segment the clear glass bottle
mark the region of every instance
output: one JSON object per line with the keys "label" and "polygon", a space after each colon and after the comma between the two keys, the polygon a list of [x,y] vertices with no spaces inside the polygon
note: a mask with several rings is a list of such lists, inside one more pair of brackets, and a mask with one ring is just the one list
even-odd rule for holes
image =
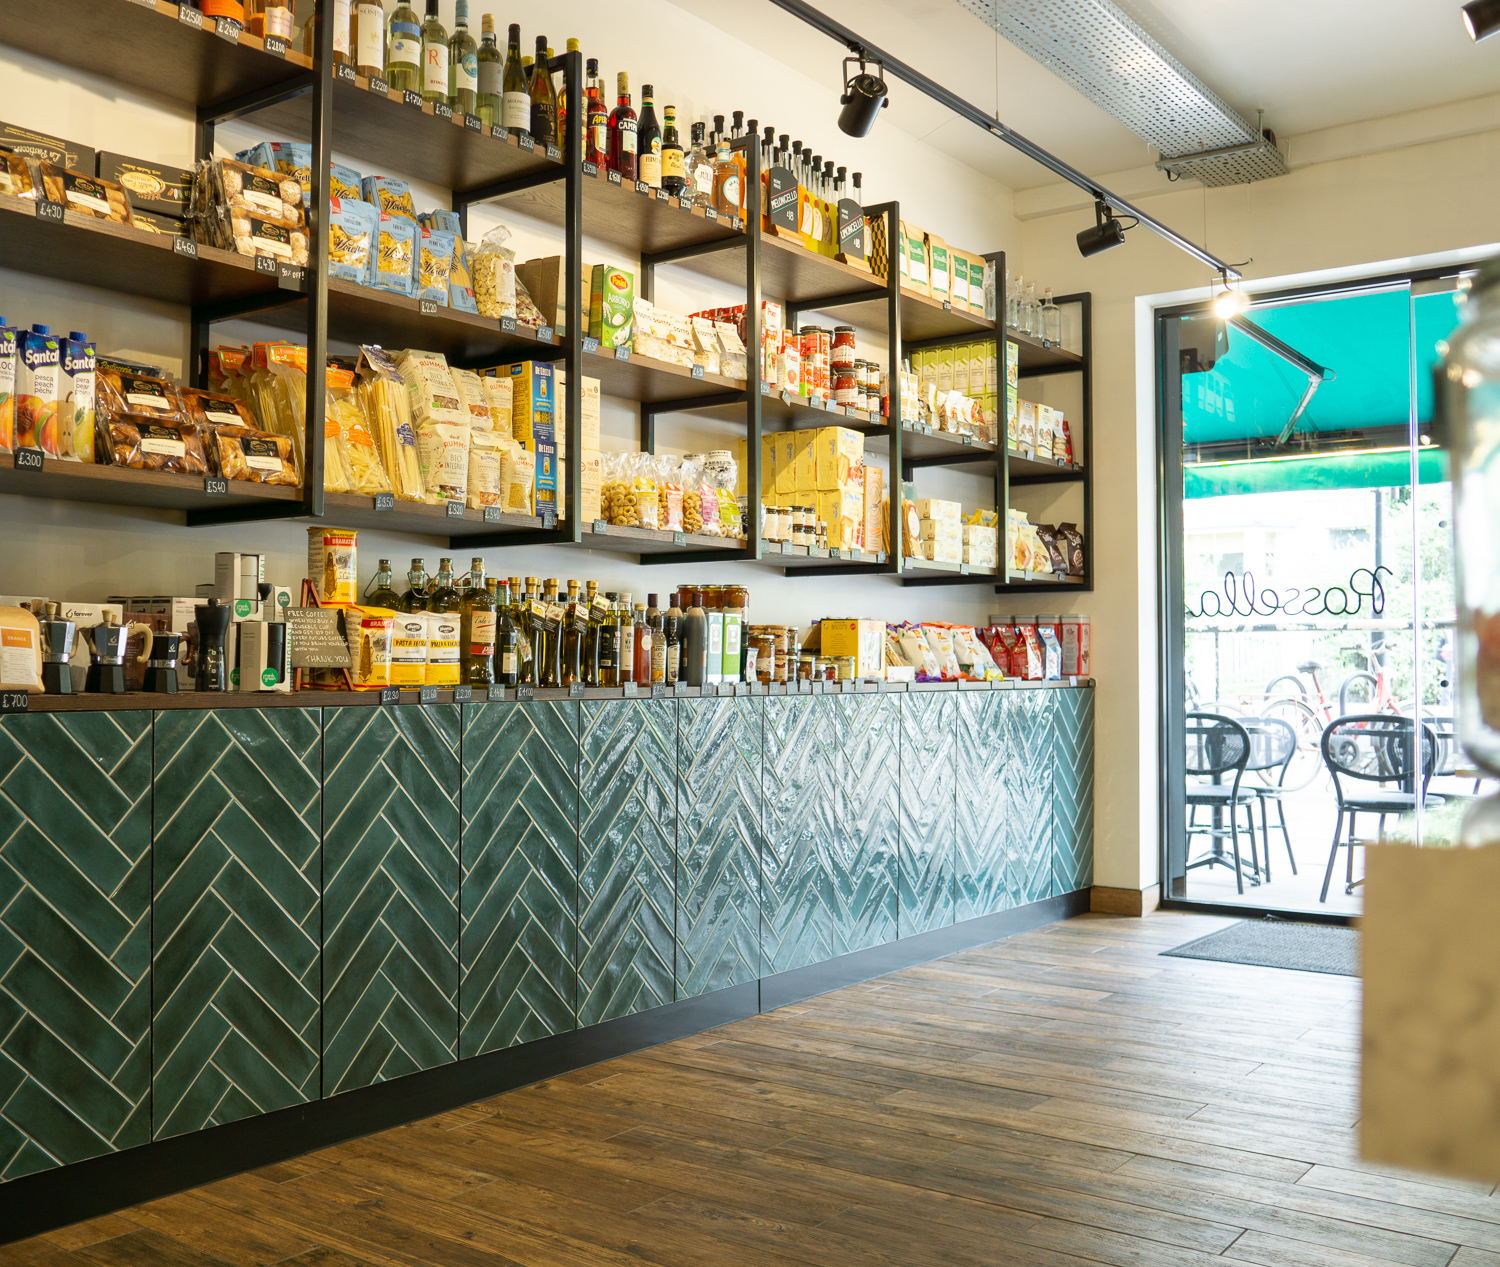
{"label": "clear glass bottle", "polygon": [[392,89],[418,92],[422,91],[422,28],[415,10],[407,0],[401,0],[390,16],[386,60],[388,86]]}
{"label": "clear glass bottle", "polygon": [[478,687],[487,687],[495,682],[494,656],[496,640],[496,622],[495,601],[486,584],[483,558],[475,556],[472,560],[467,586],[462,593],[460,608],[460,683]]}
{"label": "clear glass bottle", "polygon": [[694,122],[691,128],[691,147],[685,162],[687,185],[684,192],[684,198],[693,208],[707,208],[712,204],[713,182],[713,164],[705,144],[706,125],[702,122]]}
{"label": "clear glass bottle", "polygon": [[448,84],[447,103],[456,114],[477,114],[478,82],[478,47],[468,29],[468,0],[456,0],[455,27],[449,39]]}
{"label": "clear glass bottle", "polygon": [[1041,322],[1041,305],[1036,296],[1036,283],[1028,283],[1025,296],[1025,332],[1035,338],[1040,339],[1042,335]]}
{"label": "clear glass bottle", "polygon": [[533,651],[526,598],[521,577],[509,577],[509,584],[512,621],[516,630],[518,643],[518,683],[532,683]]}
{"label": "clear glass bottle", "polygon": [[401,598],[399,610],[408,613],[428,610],[429,582],[425,569],[425,559],[413,557],[408,575],[408,589]]}
{"label": "clear glass bottle", "polygon": [[493,661],[495,684],[507,687],[515,687],[520,681],[521,664],[519,635],[513,618],[512,600],[509,583],[503,580],[498,583],[495,604],[496,621],[495,644]]}
{"label": "clear glass bottle", "polygon": [[588,609],[588,632],[584,635],[583,658],[583,680],[586,687],[598,687],[602,685],[600,661],[601,633],[606,608],[604,602],[599,599],[597,581],[590,580],[587,584],[586,597]]}
{"label": "clear glass bottle", "polygon": [[1024,283],[1022,277],[1018,274],[1008,274],[1006,293],[1005,327],[1019,332],[1021,328],[1020,313],[1023,287]]}
{"label": "clear glass bottle", "polygon": [[501,99],[503,76],[503,62],[496,40],[493,15],[484,13],[481,20],[481,41],[476,58],[477,78],[476,106],[474,111],[486,127],[498,126],[501,120]]}
{"label": "clear glass bottle", "polygon": [[449,91],[449,58],[448,35],[439,18],[439,0],[427,0],[426,17],[421,29],[422,82],[420,90],[426,102],[447,104]]}
{"label": "clear glass bottle", "polygon": [[393,588],[393,571],[389,559],[381,559],[374,581],[374,590],[362,600],[367,605],[394,611],[401,611],[401,600]]}
{"label": "clear glass bottle", "polygon": [[508,28],[508,47],[503,70],[500,126],[510,130],[525,132],[530,128],[530,94],[520,50],[520,25],[512,23]]}
{"label": "clear glass bottle", "polygon": [[1053,346],[1061,346],[1061,310],[1054,302],[1051,288],[1047,287],[1041,309],[1042,327],[1042,337],[1047,344]]}
{"label": "clear glass bottle", "polygon": [[351,46],[355,60],[357,74],[369,78],[381,78],[385,77],[386,27],[384,8],[378,0],[361,0],[351,10]]}

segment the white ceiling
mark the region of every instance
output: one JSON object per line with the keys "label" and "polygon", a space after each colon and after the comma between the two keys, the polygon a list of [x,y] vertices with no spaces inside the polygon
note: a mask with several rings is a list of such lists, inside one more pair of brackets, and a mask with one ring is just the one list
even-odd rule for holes
{"label": "white ceiling", "polygon": [[[1458,0],[1116,0],[1124,9],[1201,80],[1252,121],[1258,107],[1280,137],[1500,92],[1500,37],[1474,46],[1462,30]],[[1150,164],[1156,156],[1141,139],[1057,79],[952,0],[813,0],[818,8],[1088,174],[1096,176]],[[897,81],[883,120],[1017,190],[1055,183],[1056,176]],[[680,7],[819,81],[836,87],[843,50],[766,0],[672,0]]]}

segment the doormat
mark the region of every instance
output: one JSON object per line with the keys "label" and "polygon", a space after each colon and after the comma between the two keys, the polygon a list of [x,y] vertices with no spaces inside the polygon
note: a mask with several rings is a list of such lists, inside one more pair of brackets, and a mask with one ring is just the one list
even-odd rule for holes
{"label": "doormat", "polygon": [[1227,928],[1161,953],[1170,956],[1348,976],[1359,976],[1360,932],[1353,928],[1270,919],[1259,921],[1240,921]]}

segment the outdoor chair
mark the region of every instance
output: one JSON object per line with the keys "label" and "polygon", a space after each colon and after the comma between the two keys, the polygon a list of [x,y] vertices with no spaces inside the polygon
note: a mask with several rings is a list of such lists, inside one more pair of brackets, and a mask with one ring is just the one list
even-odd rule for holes
{"label": "outdoor chair", "polygon": [[[1254,810],[1258,799],[1252,789],[1241,785],[1251,753],[1251,738],[1244,725],[1237,719],[1213,713],[1189,713],[1186,717],[1186,804],[1189,809],[1188,835],[1207,835],[1212,844],[1209,853],[1187,864],[1187,869],[1216,865],[1231,866],[1223,856],[1222,840],[1229,838],[1238,893],[1244,894],[1244,876],[1239,846],[1239,810],[1244,810],[1252,858],[1252,883],[1259,883],[1259,866],[1255,835]],[[1198,809],[1207,807],[1213,814],[1212,826],[1196,826]],[[1227,814],[1227,829],[1222,823]]]}
{"label": "outdoor chair", "polygon": [[1290,724],[1278,718],[1248,717],[1240,719],[1250,738],[1250,758],[1246,766],[1246,773],[1267,772],[1275,781],[1269,785],[1250,780],[1249,786],[1259,801],[1265,880],[1271,882],[1269,834],[1269,808],[1273,803],[1277,810],[1279,829],[1283,835],[1292,875],[1298,874],[1283,803],[1285,781],[1290,764],[1297,751],[1297,733]]}

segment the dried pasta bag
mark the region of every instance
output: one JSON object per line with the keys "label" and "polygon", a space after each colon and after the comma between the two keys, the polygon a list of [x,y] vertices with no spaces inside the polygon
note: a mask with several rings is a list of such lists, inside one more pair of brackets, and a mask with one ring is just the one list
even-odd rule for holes
{"label": "dried pasta bag", "polygon": [[258,429],[258,424],[244,401],[226,393],[185,387],[178,389],[188,418],[201,428],[226,427]]}
{"label": "dried pasta bag", "polygon": [[391,482],[381,461],[377,445],[367,424],[360,394],[351,389],[342,391],[336,397],[335,406],[341,431],[341,436],[349,469],[350,491],[372,496],[393,491]]}
{"label": "dried pasta bag", "polygon": [[11,197],[35,199],[37,195],[36,180],[33,174],[31,161],[21,155],[8,150],[0,149],[0,193]]}
{"label": "dried pasta bag", "polygon": [[512,438],[513,434],[512,417],[513,393],[514,381],[507,376],[501,377],[486,375],[481,380],[495,431],[505,438]]}
{"label": "dried pasta bag", "polygon": [[505,512],[529,516],[534,514],[535,455],[511,440],[502,459],[502,485],[504,497],[503,505]]}
{"label": "dried pasta bag", "polygon": [[[328,194],[331,198],[345,199],[365,202],[369,205],[363,194],[363,176],[355,170],[331,161],[329,169]],[[304,205],[308,202],[309,192],[304,190]]]}
{"label": "dried pasta bag", "polygon": [[406,217],[382,212],[379,216],[376,258],[373,262],[370,283],[373,287],[410,296],[413,290],[413,269],[418,231],[415,221]]}
{"label": "dried pasta bag", "polygon": [[394,493],[398,499],[419,502],[425,500],[416,435],[410,417],[406,387],[394,363],[382,348],[370,345],[361,348],[361,355],[356,374],[366,415]]}
{"label": "dried pasta bag", "polygon": [[209,468],[199,429],[191,423],[170,423],[137,414],[115,416],[107,426],[108,462],[116,466],[193,475],[206,475]]}
{"label": "dried pasta bag", "polygon": [[449,286],[455,237],[447,231],[421,228],[417,248],[416,297],[444,306],[449,304]]}
{"label": "dried pasta bag", "polygon": [[309,241],[306,231],[295,221],[290,218],[259,214],[234,206],[229,213],[233,250],[245,256],[268,256],[295,266],[307,266]]}
{"label": "dried pasta bag", "polygon": [[472,282],[479,314],[494,318],[515,318],[517,314],[517,285],[513,251],[503,245],[512,234],[506,226],[500,224],[485,235],[470,261]]}
{"label": "dried pasta bag", "polygon": [[127,190],[114,182],[72,171],[56,165],[44,162],[38,164],[44,191],[51,201],[64,204],[67,210],[127,226],[133,225],[131,206]]}
{"label": "dried pasta bag", "polygon": [[416,223],[417,215],[412,199],[408,182],[399,179],[382,176],[366,176],[363,180],[364,200],[372,204],[383,214],[404,217]]}
{"label": "dried pasta bag", "polygon": [[450,371],[464,403],[472,429],[476,431],[495,431],[494,419],[483,382],[473,371],[450,366]]}
{"label": "dried pasta bag", "polygon": [[479,313],[468,258],[467,247],[461,236],[454,233],[454,248],[449,279],[449,304],[453,309],[473,314]]}
{"label": "dried pasta bag", "polygon": [[503,462],[507,449],[513,443],[493,431],[473,429],[470,435],[467,505],[471,508],[499,507],[503,505]]}
{"label": "dried pasta bag", "polygon": [[369,286],[379,222],[379,215],[371,205],[362,201],[336,197],[330,200],[329,221],[329,276]]}
{"label": "dried pasta bag", "polygon": [[407,387],[412,421],[419,429],[431,423],[469,426],[469,416],[445,357],[440,353],[409,349],[396,354],[396,366]]}
{"label": "dried pasta bag", "polygon": [[215,177],[220,200],[232,210],[236,209],[288,221],[300,228],[303,223],[302,184],[295,176],[225,158],[215,164]]}
{"label": "dried pasta bag", "polygon": [[219,427],[208,430],[209,447],[219,474],[229,479],[275,485],[297,486],[299,479],[291,438],[274,433],[237,427]]}
{"label": "dried pasta bag", "polygon": [[285,142],[273,141],[267,143],[271,156],[270,166],[278,175],[294,177],[299,185],[302,207],[310,206],[311,189],[311,144],[303,142]]}
{"label": "dried pasta bag", "polygon": [[458,424],[432,422],[417,426],[418,454],[427,501],[464,501],[467,493],[470,429],[466,421]]}

